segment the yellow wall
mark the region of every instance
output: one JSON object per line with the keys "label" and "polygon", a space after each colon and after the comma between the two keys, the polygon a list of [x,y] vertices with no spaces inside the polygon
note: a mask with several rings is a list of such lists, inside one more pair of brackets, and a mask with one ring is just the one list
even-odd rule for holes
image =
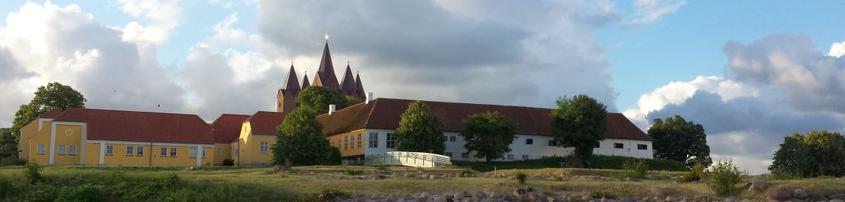
{"label": "yellow wall", "polygon": [[[364,128],[346,133],[342,133],[328,137],[329,142],[334,146],[340,150],[341,156],[345,157],[359,155],[363,155],[366,144],[367,139]],[[348,145],[344,150],[344,142],[348,137]],[[359,134],[360,136],[361,143],[359,147],[358,140]]]}
{"label": "yellow wall", "polygon": [[[54,161],[53,165],[76,165],[80,164],[82,126],[78,125],[64,124],[60,123],[55,125],[55,145],[53,146],[56,151],[54,155]],[[71,145],[76,147],[76,154],[69,154],[69,149]],[[65,155],[59,154],[61,144],[65,146]]]}
{"label": "yellow wall", "polygon": [[95,166],[99,165],[99,157],[100,147],[99,143],[92,143],[88,142],[86,146],[86,151],[84,155],[85,155],[84,165]]}
{"label": "yellow wall", "polygon": [[[195,145],[188,146],[182,145],[177,146],[164,144],[160,146],[158,145],[152,145],[149,143],[140,143],[136,144],[105,144],[106,146],[111,145],[113,146],[113,155],[104,154],[104,165],[107,166],[183,166],[196,166],[196,157],[189,156],[189,152],[191,148],[196,148]],[[206,150],[206,156],[202,160],[202,165],[205,166],[211,165],[214,161],[214,155],[213,157],[214,147],[204,146],[203,149]],[[126,155],[127,145],[133,146],[133,155]],[[144,147],[144,152],[142,156],[137,156],[137,147]],[[162,147],[168,148],[166,156],[159,155]],[[170,153],[171,148],[176,148],[177,152],[176,156],[171,156]],[[197,155],[201,154],[198,150]],[[99,151],[99,143],[97,147]]]}
{"label": "yellow wall", "polygon": [[19,158],[21,159],[28,160],[30,155],[29,146],[29,141],[31,137],[35,135],[38,131],[37,130],[37,124],[40,119],[36,119],[21,128],[19,132],[20,136],[18,145],[19,153]]}
{"label": "yellow wall", "polygon": [[[37,124],[38,125],[37,121],[33,121],[28,124],[21,129],[22,135],[21,141],[19,144],[26,148],[22,153],[26,158],[21,157],[28,161],[35,162],[44,165],[48,164],[50,148],[49,144],[51,127],[51,121],[42,121],[42,129],[38,130]],[[44,145],[44,154],[37,154],[37,147],[38,143]]]}
{"label": "yellow wall", "polygon": [[214,161],[214,165],[222,165],[224,159],[232,159],[231,150],[231,144],[229,143],[217,143],[215,144]]}
{"label": "yellow wall", "polygon": [[235,163],[237,165],[239,161],[239,153],[238,148],[240,141],[239,143],[240,138],[237,139],[237,140],[229,144],[230,150],[230,157]]}
{"label": "yellow wall", "polygon": [[[239,165],[262,164],[271,164],[273,155],[271,148],[276,144],[276,135],[256,135],[251,133],[249,122],[245,122],[242,126],[241,134],[238,140],[238,144],[239,154],[236,163]],[[267,151],[262,151],[260,146],[262,142],[266,142],[268,145]]]}

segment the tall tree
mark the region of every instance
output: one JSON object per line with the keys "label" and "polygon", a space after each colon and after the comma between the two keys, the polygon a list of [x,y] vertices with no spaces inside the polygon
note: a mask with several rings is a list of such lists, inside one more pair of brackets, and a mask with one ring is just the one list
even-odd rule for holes
{"label": "tall tree", "polygon": [[556,100],[557,108],[551,111],[552,122],[554,137],[554,141],[561,143],[559,146],[570,147],[575,147],[574,155],[580,160],[582,165],[588,166],[593,152],[594,145],[599,143],[604,137],[607,131],[605,119],[607,115],[606,106],[599,102],[593,98],[586,95],[577,95],[573,97],[563,97]]}
{"label": "tall tree", "polygon": [[2,159],[4,159],[12,157],[16,157],[18,152],[17,149],[17,143],[13,134],[10,128],[0,128],[0,164],[3,164]]}
{"label": "tall tree", "polygon": [[297,97],[298,108],[302,108],[310,110],[319,114],[327,113],[330,104],[335,104],[338,110],[348,106],[349,100],[343,96],[336,90],[323,87],[319,86],[309,86],[304,89]]}
{"label": "tall tree", "polygon": [[442,124],[431,110],[429,106],[420,101],[416,101],[409,104],[408,109],[401,115],[399,125],[396,130],[396,134],[398,142],[398,149],[402,151],[425,152],[441,154],[445,151],[445,137],[442,131]]}
{"label": "tall tree", "polygon": [[[82,94],[69,86],[63,85],[57,82],[52,82],[44,86],[39,87],[34,94],[35,94],[34,98],[27,104],[21,105],[16,113],[11,130],[16,142],[20,141],[20,136],[19,132],[22,127],[34,120],[41,114],[50,110],[53,109],[65,110],[71,108],[83,108],[85,104],[86,100]],[[14,148],[18,148],[16,144]]]}
{"label": "tall tree", "polygon": [[697,163],[707,167],[711,165],[712,161],[710,157],[710,149],[707,143],[705,130],[703,126],[687,120],[678,115],[662,119],[655,119],[653,124],[648,131],[648,135],[653,139],[654,153],[654,157],[660,159],[668,159],[683,162],[690,168]]}
{"label": "tall tree", "polygon": [[490,163],[492,159],[498,159],[503,157],[506,153],[511,151],[510,147],[515,137],[513,123],[501,113],[497,111],[484,112],[473,114],[468,117],[464,120],[465,129],[461,134],[466,142],[464,146],[469,152],[475,151],[475,158],[484,158],[487,163]]}
{"label": "tall tree", "polygon": [[339,156],[336,156],[336,148],[332,147],[323,133],[321,125],[315,119],[316,113],[307,109],[300,108],[288,114],[278,129],[279,133],[277,137],[277,141],[272,149],[274,152],[273,163],[277,165],[281,165],[288,161],[298,165],[335,164],[340,162]]}
{"label": "tall tree", "polygon": [[838,133],[823,131],[811,131],[804,135],[796,133],[784,138],[784,141],[774,155],[774,161],[768,169],[774,173],[780,175],[784,174],[805,177],[828,176],[841,176],[845,175],[845,162],[841,161],[845,158],[845,137]]}

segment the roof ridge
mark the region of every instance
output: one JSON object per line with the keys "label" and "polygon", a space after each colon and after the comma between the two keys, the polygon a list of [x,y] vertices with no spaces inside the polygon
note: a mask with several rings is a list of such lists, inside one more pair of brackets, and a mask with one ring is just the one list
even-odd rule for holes
{"label": "roof ridge", "polygon": [[369,126],[369,120],[370,120],[372,115],[376,108],[376,106],[378,103],[378,99],[376,99],[372,101],[372,106],[370,106],[370,108],[366,118],[363,125],[364,125],[365,128]]}
{"label": "roof ridge", "polygon": [[89,108],[85,107],[87,108],[72,108],[67,110],[80,110],[87,111],[85,110],[100,111],[123,112],[136,113],[141,113],[160,114],[178,115],[193,116],[199,116],[196,114],[181,113],[169,112],[159,112],[141,111],[125,110],[111,109],[93,108]]}

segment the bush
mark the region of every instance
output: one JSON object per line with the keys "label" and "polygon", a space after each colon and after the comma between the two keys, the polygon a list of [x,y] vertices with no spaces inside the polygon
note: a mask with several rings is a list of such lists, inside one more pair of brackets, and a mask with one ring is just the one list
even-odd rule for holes
{"label": "bush", "polygon": [[84,184],[73,187],[66,187],[58,196],[57,201],[102,201],[104,197],[102,194],[102,188],[103,187],[86,183]]}
{"label": "bush", "polygon": [[15,188],[11,182],[5,178],[0,178],[0,191],[0,199],[4,199],[12,195],[12,193],[15,193]]}
{"label": "bush", "polygon": [[375,168],[377,171],[385,171],[387,168],[387,166],[385,165],[376,165]]}
{"label": "bush", "polygon": [[648,165],[642,160],[629,160],[624,163],[623,168],[625,172],[626,177],[635,178],[643,178],[647,177],[648,171]]}
{"label": "bush", "polygon": [[357,169],[353,169],[346,167],[344,167],[344,173],[348,175],[362,175],[364,173],[363,170]]}
{"label": "bush", "polygon": [[684,175],[681,179],[682,182],[693,182],[702,180],[705,176],[704,166],[700,164],[696,163],[687,174],[688,175]]}
{"label": "bush", "polygon": [[336,190],[324,190],[318,195],[317,200],[317,201],[324,202],[333,201],[337,201],[343,197],[348,196],[348,194],[347,193]]}
{"label": "bush", "polygon": [[234,166],[234,160],[230,159],[224,159],[223,161],[223,165],[226,166]]}
{"label": "bush", "polygon": [[23,165],[27,162],[24,160],[22,160],[18,158],[15,156],[7,156],[9,157],[4,157],[0,158],[0,166],[20,165]]}
{"label": "bush", "polygon": [[617,198],[617,195],[613,193],[609,192],[591,192],[590,195],[591,198],[603,198],[610,199]]}
{"label": "bush", "polygon": [[42,169],[42,167],[37,163],[33,162],[29,162],[25,165],[24,174],[27,179],[31,184],[35,184],[35,183],[43,180],[43,177],[41,173]]}
{"label": "bush", "polygon": [[517,179],[519,185],[524,185],[526,181],[528,176],[525,173],[519,172],[515,174],[515,178]]}
{"label": "bush", "polygon": [[737,166],[731,161],[719,161],[713,165],[707,175],[708,178],[707,183],[711,190],[715,192],[717,195],[722,196],[734,195],[739,194],[743,188],[735,186],[740,183],[745,174],[744,172],[739,170]]}

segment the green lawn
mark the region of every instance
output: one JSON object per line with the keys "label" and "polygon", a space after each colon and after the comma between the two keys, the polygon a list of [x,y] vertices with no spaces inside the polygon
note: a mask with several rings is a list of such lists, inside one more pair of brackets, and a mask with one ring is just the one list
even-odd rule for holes
{"label": "green lawn", "polygon": [[[518,172],[529,174],[528,185],[537,188],[540,192],[561,193],[576,196],[602,194],[609,196],[648,196],[652,187],[665,187],[674,190],[673,195],[683,197],[714,196],[704,183],[677,183],[671,178],[685,173],[670,171],[651,171],[649,179],[640,181],[626,181],[619,170],[587,169],[552,169],[502,170],[478,174],[484,177],[461,178],[422,179],[397,177],[384,179],[331,179],[316,176],[343,176],[350,170],[360,171],[366,174],[383,172],[375,167],[353,166],[327,166],[295,167],[293,172],[282,174],[264,174],[270,168],[205,168],[197,170],[189,170],[174,168],[93,168],[71,167],[48,167],[43,170],[44,182],[30,185],[24,176],[23,167],[0,167],[0,189],[5,190],[0,196],[4,201],[74,199],[91,195],[97,200],[214,201],[311,201],[319,193],[326,190],[335,190],[352,194],[407,195],[424,192],[431,193],[452,193],[460,191],[475,192],[512,192],[517,186],[511,176]],[[828,193],[845,192],[845,180],[832,178],[797,180],[770,180],[772,185],[800,186],[812,191]],[[459,174],[468,170],[459,168],[421,169],[398,167],[390,167],[385,170],[398,174],[413,173]],[[765,196],[745,192],[741,197],[761,199]],[[173,180],[174,173],[177,179]]]}

